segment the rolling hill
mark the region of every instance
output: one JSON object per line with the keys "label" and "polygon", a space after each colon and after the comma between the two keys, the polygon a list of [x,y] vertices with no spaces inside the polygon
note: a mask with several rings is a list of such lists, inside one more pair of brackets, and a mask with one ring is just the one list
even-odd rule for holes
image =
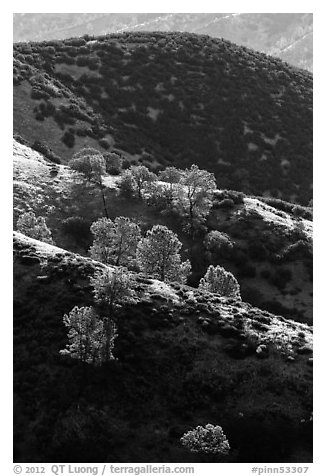
{"label": "rolling hill", "polygon": [[132,274],[133,305],[123,305],[117,316],[118,336],[114,351],[115,359],[100,367],[83,366],[81,362],[58,354],[68,342],[62,316],[76,306],[90,306],[94,301],[89,279],[97,269],[103,269],[105,265],[16,233],[14,237],[14,412],[14,462],[52,463],[63,462],[206,462],[205,458],[187,452],[180,444],[180,438],[185,431],[208,422],[222,426],[233,450],[230,456],[232,462],[312,462],[311,438],[312,334],[311,327],[268,313],[243,302],[206,293],[178,284],[165,284],[138,274]]}
{"label": "rolling hill", "polygon": [[154,13],[130,14],[126,13],[56,14],[22,14],[16,13],[14,17],[14,41],[39,41],[69,38],[73,36],[81,36],[85,34],[98,35],[128,31],[180,31],[192,33],[209,35],[213,37],[222,38],[247,47],[278,57],[287,61],[292,65],[312,71],[312,45],[313,15],[306,13],[212,13]]}
{"label": "rolling hill", "polygon": [[273,196],[307,205],[312,197],[312,74],[293,68],[279,60],[229,42],[200,35],[156,32],[115,34],[94,38],[87,37],[37,43],[14,44],[14,132],[30,145],[39,147],[40,143],[49,155],[66,163],[75,151],[86,145],[117,152],[124,157],[126,165],[141,162],[157,170],[171,164],[183,168],[194,163],[215,173],[218,186],[257,195]]}

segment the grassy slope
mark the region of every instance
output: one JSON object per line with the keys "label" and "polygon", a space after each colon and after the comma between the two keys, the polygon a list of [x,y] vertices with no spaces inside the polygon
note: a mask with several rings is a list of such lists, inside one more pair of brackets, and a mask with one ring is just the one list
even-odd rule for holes
{"label": "grassy slope", "polygon": [[[36,134],[66,161],[85,142],[121,151],[130,160],[149,160],[164,167],[170,162],[182,167],[195,163],[215,173],[219,186],[262,195],[273,193],[306,204],[311,197],[312,165],[312,74],[289,67],[281,61],[227,42],[206,37],[186,34],[131,34],[101,37],[96,41],[76,40],[15,45],[15,94],[18,98],[17,112],[14,117],[14,130],[30,141]],[[32,99],[22,92],[26,87],[24,78],[32,84],[32,89],[44,95],[44,99]],[[22,111],[28,109],[29,126],[33,132],[29,133],[22,121]],[[68,131],[72,136],[71,148],[59,142]],[[36,105],[43,121],[35,121],[37,113],[29,114]],[[50,117],[40,112],[40,107],[47,107]],[[53,117],[61,125],[53,128]],[[59,106],[62,101],[66,104],[64,110]],[[85,66],[90,68],[86,74]]]}
{"label": "grassy slope", "polygon": [[[293,231],[296,221],[291,214],[279,211],[257,199],[246,197],[244,205],[238,205],[230,209],[216,208],[211,212],[208,222],[208,230],[216,229],[226,233],[236,246],[230,255],[218,255],[208,258],[203,247],[203,237],[199,236],[191,256],[195,272],[192,283],[196,284],[210,263],[220,264],[235,274],[240,282],[243,297],[257,306],[263,307],[304,322],[312,322],[312,290],[311,271],[312,257],[304,259],[302,254],[287,262],[275,262],[274,257],[282,251],[287,245],[295,243],[297,239]],[[14,220],[24,211],[33,210],[36,214],[45,216],[54,236],[55,242],[69,250],[85,253],[91,242],[91,234],[73,236],[64,232],[62,221],[71,216],[81,216],[88,226],[103,214],[101,199],[97,190],[84,184],[67,166],[52,165],[36,152],[14,141]],[[122,215],[137,219],[141,224],[144,231],[157,223],[164,224],[177,232],[184,244],[184,248],[191,254],[192,243],[182,230],[176,217],[163,215],[141,202],[133,200],[125,200],[118,196],[115,187],[120,178],[109,176],[105,179],[108,186],[106,193],[109,209],[109,213],[112,218]],[[265,257],[257,259],[255,251],[250,252],[250,247],[260,242],[268,252]],[[305,229],[303,234],[306,240],[312,236],[312,221],[302,219]],[[283,287],[278,274],[280,270],[288,269],[292,274]],[[260,275],[267,271],[268,277]],[[250,215],[253,210],[256,214]]]}
{"label": "grassy slope", "polygon": [[[51,462],[97,462],[101,461],[122,462],[181,462],[200,461],[196,455],[189,454],[180,447],[179,439],[185,431],[199,424],[213,423],[222,425],[229,439],[235,461],[258,462],[311,462],[311,425],[309,421],[311,409],[311,328],[270,314],[244,303],[199,292],[180,285],[162,286],[156,281],[134,275],[132,287],[137,304],[122,309],[118,317],[119,334],[114,355],[119,358],[103,368],[83,370],[77,362],[59,356],[58,352],[68,343],[61,317],[75,305],[91,305],[92,299],[89,277],[100,264],[15,233],[14,240],[15,315],[14,322],[15,371],[15,461]],[[268,355],[263,360],[256,351],[258,344],[264,342],[268,345]]]}

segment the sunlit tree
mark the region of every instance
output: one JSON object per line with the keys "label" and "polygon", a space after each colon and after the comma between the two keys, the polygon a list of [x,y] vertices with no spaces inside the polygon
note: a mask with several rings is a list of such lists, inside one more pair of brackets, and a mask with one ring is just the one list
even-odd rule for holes
{"label": "sunlit tree", "polygon": [[50,244],[54,244],[51,231],[47,226],[44,217],[41,216],[37,217],[35,216],[34,212],[26,212],[19,217],[17,221],[17,231],[18,231],[30,237]]}
{"label": "sunlit tree", "polygon": [[172,166],[173,167],[168,167],[162,171],[159,172],[158,179],[169,184],[169,188],[171,192],[175,189],[175,184],[179,184],[182,177],[183,171]]}
{"label": "sunlit tree", "polygon": [[73,156],[68,165],[74,170],[78,172],[83,175],[86,180],[96,185],[100,189],[103,205],[104,212],[106,217],[108,217],[108,213],[106,203],[104,191],[103,176],[106,172],[106,162],[101,152],[93,148],[83,148]]}
{"label": "sunlit tree", "polygon": [[197,165],[192,165],[190,168],[183,171],[178,189],[178,194],[175,201],[178,209],[185,218],[191,235],[193,236],[196,226],[204,221],[210,210],[213,204],[212,197],[213,192],[216,188],[216,184],[214,175],[205,170],[199,169]]}
{"label": "sunlit tree", "polygon": [[176,234],[166,227],[161,225],[155,225],[138,244],[137,249],[137,260],[140,270],[157,278],[163,281],[174,281],[185,282],[191,270],[191,266],[189,260],[181,263],[181,257],[179,252],[182,246]]}
{"label": "sunlit tree", "polygon": [[103,313],[111,318],[115,315],[116,310],[124,303],[130,299],[132,294],[131,279],[131,275],[125,268],[119,267],[108,267],[101,271],[97,271],[91,279],[91,283],[94,289],[94,295],[96,303]]}
{"label": "sunlit tree", "polygon": [[139,165],[137,166],[132,166],[122,174],[120,184],[120,188],[123,194],[125,195],[129,194],[131,196],[136,195],[139,199],[143,197],[143,193],[147,185],[153,181],[157,180],[157,176],[152,172],[144,165]]}
{"label": "sunlit tree", "polygon": [[100,365],[110,360],[114,359],[113,354],[114,342],[117,336],[117,329],[115,324],[110,318],[100,318],[93,307],[80,307],[75,306],[69,313],[63,316],[63,321],[68,330],[67,336],[69,341],[65,349],[60,351],[61,355],[68,355],[73,358],[89,364]]}
{"label": "sunlit tree", "polygon": [[91,257],[106,264],[113,264],[117,266],[128,266],[132,265],[135,258],[137,245],[141,238],[140,227],[130,219],[125,217],[118,217],[113,220],[106,218],[101,218],[91,225],[91,229],[94,239],[93,244],[90,249]]}
{"label": "sunlit tree", "polygon": [[199,289],[222,295],[222,296],[231,297],[241,300],[240,291],[240,287],[236,279],[233,274],[225,270],[223,267],[210,265],[207,270],[205,276],[200,280]]}

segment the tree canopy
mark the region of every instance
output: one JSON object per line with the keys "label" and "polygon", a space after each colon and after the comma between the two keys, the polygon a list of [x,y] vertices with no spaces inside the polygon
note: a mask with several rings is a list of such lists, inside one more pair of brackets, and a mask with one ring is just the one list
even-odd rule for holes
{"label": "tree canopy", "polygon": [[212,206],[212,194],[216,187],[216,183],[214,175],[208,171],[199,169],[198,166],[193,164],[190,168],[183,171],[180,181],[180,187],[178,187],[178,192],[176,200],[177,207],[187,220],[191,235],[193,235],[196,225],[202,222],[208,214]]}
{"label": "tree canopy", "polygon": [[128,266],[132,265],[135,258],[137,245],[141,237],[139,226],[127,217],[118,217],[113,220],[106,218],[101,218],[91,225],[91,231],[94,237],[93,245],[91,246],[90,251],[91,257],[106,264],[113,264],[117,266]]}
{"label": "tree canopy", "polygon": [[106,162],[102,154],[97,150],[93,148],[84,148],[79,151],[75,153],[69,163],[70,167],[77,172],[83,175],[87,181],[91,182],[98,186],[101,192],[102,199],[105,215],[108,219],[108,213],[106,203],[105,195],[104,193],[103,176],[106,172]]}
{"label": "tree canopy", "polygon": [[163,281],[174,281],[185,282],[191,270],[191,266],[189,260],[181,263],[181,257],[179,252],[182,246],[176,234],[166,227],[162,225],[155,225],[138,244],[137,249],[137,260],[140,270],[157,278]]}
{"label": "tree canopy", "polygon": [[47,226],[44,217],[41,216],[37,217],[35,216],[34,212],[26,212],[21,215],[18,219],[17,224],[17,230],[22,233],[30,237],[50,244],[54,244],[51,231]]}
{"label": "tree canopy", "polygon": [[115,324],[112,320],[105,318],[100,318],[93,307],[81,307],[75,306],[69,313],[63,316],[63,321],[68,330],[67,336],[69,341],[65,349],[60,351],[60,355],[68,355],[72,358],[77,359],[88,364],[100,365],[105,362],[114,359],[113,352],[114,342],[117,336],[117,329]]}
{"label": "tree canopy", "polygon": [[241,300],[240,291],[240,287],[236,279],[233,274],[227,271],[222,267],[217,265],[216,267],[210,265],[207,270],[205,276],[200,280],[199,289],[222,295],[222,296],[233,297]]}
{"label": "tree canopy", "polygon": [[121,181],[121,188],[124,194],[127,192],[131,195],[136,195],[140,199],[142,198],[144,190],[148,184],[157,180],[157,176],[146,167],[147,166],[139,165],[137,166],[133,166],[122,174]]}

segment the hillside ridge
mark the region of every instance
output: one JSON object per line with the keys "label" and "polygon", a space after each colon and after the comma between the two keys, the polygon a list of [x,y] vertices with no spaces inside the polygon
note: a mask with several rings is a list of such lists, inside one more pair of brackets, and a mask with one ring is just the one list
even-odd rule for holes
{"label": "hillside ridge", "polygon": [[214,173],[220,188],[229,188],[259,195],[271,195],[306,205],[311,198],[312,166],[312,74],[293,68],[279,60],[229,42],[195,34],[154,32],[114,34],[90,40],[83,38],[14,45],[14,131],[32,144],[36,141],[43,142],[66,163],[74,152],[86,145],[119,153],[127,163],[143,163],[157,170],[168,165],[175,165],[183,168],[195,163]]}
{"label": "hillside ridge", "polygon": [[[283,58],[291,64],[312,71],[312,36],[308,42],[300,47],[296,43],[290,54],[284,54],[283,50],[300,38],[312,31],[313,25],[313,14],[286,13],[280,14],[238,13],[202,13],[190,14],[185,13],[129,14],[120,14],[14,14],[14,41],[41,41],[55,39],[62,39],[74,36],[80,36],[86,33],[90,35],[97,35],[127,31],[143,30],[178,31],[206,34],[213,37],[224,38],[230,41]],[[35,28],[36,23],[39,28]]]}

